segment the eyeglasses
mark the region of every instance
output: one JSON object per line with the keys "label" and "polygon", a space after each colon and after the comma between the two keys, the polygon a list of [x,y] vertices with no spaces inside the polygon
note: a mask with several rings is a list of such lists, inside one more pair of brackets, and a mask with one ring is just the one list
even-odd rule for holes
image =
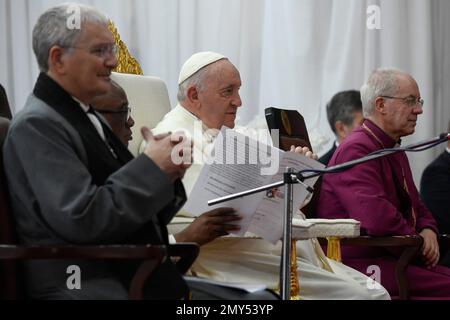
{"label": "eyeglasses", "polygon": [[424,103],[424,101],[423,99],[412,96],[404,97],[406,98],[387,96],[379,96],[383,98],[402,100],[402,101],[407,105],[410,107],[414,107],[418,105],[420,105],[420,107],[423,107]]}
{"label": "eyeglasses", "polygon": [[[103,45],[94,47],[88,50],[89,53],[94,55],[105,59],[114,57],[117,58],[118,56],[119,50],[119,46],[115,44],[105,44]],[[73,46],[62,46],[65,48],[78,49],[85,50],[88,48]]]}
{"label": "eyeglasses", "polygon": [[131,109],[132,108],[129,107],[119,110],[98,109],[94,109],[98,112],[102,114],[108,114],[121,115],[122,117],[126,114],[126,118],[124,117],[125,120],[128,120],[130,118],[131,114]]}

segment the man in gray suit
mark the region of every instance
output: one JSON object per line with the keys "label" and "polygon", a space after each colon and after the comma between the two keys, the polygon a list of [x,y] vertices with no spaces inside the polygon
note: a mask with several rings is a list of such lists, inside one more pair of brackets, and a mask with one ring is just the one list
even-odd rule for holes
{"label": "man in gray suit", "polygon": [[[171,160],[172,149],[179,144],[166,135],[154,137],[146,127],[142,133],[149,143],[144,153],[135,159],[90,106],[95,96],[106,93],[111,87],[110,73],[117,64],[117,49],[106,18],[95,9],[81,5],[65,4],[49,9],[40,17],[33,31],[33,47],[41,72],[32,93],[29,97],[24,108],[13,120],[4,148],[5,166],[14,216],[20,241],[26,245],[53,244],[167,244],[166,225],[185,201],[184,189],[180,181],[188,165],[184,163],[177,165]],[[137,263],[118,263],[83,261],[27,261],[25,269],[29,297],[43,299],[126,299],[130,276],[136,271]],[[185,296],[188,288],[169,259],[156,272],[145,291],[148,298],[171,299]],[[70,290],[66,284],[69,267],[75,265],[81,269],[81,290]]]}

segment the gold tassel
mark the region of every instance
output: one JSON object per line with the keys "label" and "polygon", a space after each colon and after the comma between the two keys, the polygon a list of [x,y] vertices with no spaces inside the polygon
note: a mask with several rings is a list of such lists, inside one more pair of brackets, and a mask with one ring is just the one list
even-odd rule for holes
{"label": "gold tassel", "polygon": [[342,261],[341,254],[340,239],[337,237],[328,237],[327,240],[328,241],[327,254],[328,258],[334,260],[338,262],[340,262]]}
{"label": "gold tassel", "polygon": [[[290,265],[291,269],[290,282],[290,300],[301,300],[300,293],[300,287],[297,269],[298,269],[297,260],[297,254],[296,241],[292,239],[291,246],[291,258]],[[281,284],[280,283],[277,290],[275,290],[279,295],[281,294],[280,289]]]}
{"label": "gold tassel", "polygon": [[290,287],[291,285],[291,293],[290,291],[291,299],[289,300],[300,300],[300,287],[298,273],[297,254],[296,241],[292,239],[291,246],[291,282]]}
{"label": "gold tassel", "polygon": [[114,71],[120,73],[134,74],[139,75],[144,75],[140,65],[134,57],[130,53],[125,43],[121,39],[117,29],[112,21],[110,19],[109,24],[109,28],[112,33],[114,37],[115,41],[119,48],[118,59],[118,65]]}

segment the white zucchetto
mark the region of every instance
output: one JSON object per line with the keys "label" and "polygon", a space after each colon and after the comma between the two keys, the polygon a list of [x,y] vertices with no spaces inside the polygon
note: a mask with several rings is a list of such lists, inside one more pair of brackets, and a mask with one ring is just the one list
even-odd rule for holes
{"label": "white zucchetto", "polygon": [[199,52],[194,54],[186,61],[182,67],[180,72],[178,84],[182,83],[193,75],[201,69],[213,63],[223,59],[228,59],[228,58],[218,53],[212,52]]}

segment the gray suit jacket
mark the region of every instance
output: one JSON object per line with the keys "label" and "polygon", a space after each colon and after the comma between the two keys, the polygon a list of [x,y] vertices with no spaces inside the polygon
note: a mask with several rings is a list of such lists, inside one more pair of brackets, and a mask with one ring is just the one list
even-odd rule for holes
{"label": "gray suit jacket", "polygon": [[[28,245],[49,244],[112,244],[129,243],[135,234],[139,234],[139,242],[145,242],[146,226],[153,226],[152,231],[159,230],[157,214],[175,202],[176,196],[174,186],[167,177],[151,159],[143,155],[131,161],[110,176],[104,185],[96,187],[88,170],[88,159],[80,135],[68,121],[43,101],[32,95],[28,98],[25,108],[13,120],[4,148],[4,164],[8,182],[13,210],[21,242]],[[45,297],[46,293],[55,289],[64,290],[68,276],[67,267],[75,264],[81,268],[82,280],[116,276],[115,267],[109,263],[103,262],[71,261],[34,261],[26,264],[25,268],[31,297]],[[160,235],[152,235],[151,239],[159,238],[163,244],[166,240]],[[178,210],[176,204],[173,208],[173,215]]]}

